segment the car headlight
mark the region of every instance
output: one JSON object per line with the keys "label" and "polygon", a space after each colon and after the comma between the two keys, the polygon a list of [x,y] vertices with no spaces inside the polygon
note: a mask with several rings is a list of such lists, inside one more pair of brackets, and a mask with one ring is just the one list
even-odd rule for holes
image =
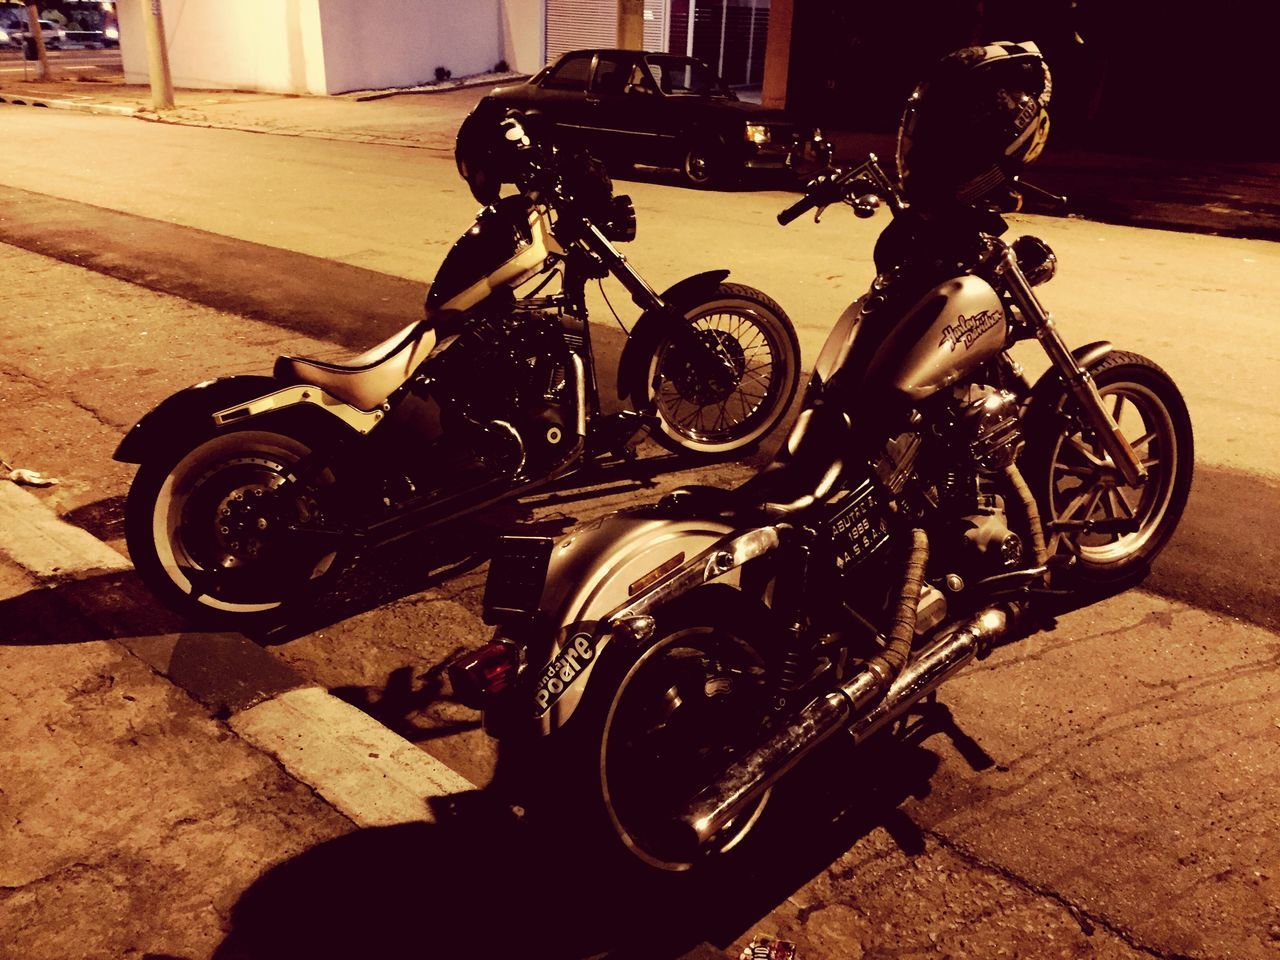
{"label": "car headlight", "polygon": [[104,32],[105,38],[108,39],[115,40],[119,38],[119,30],[115,27],[107,27]]}
{"label": "car headlight", "polygon": [[766,124],[746,123],[745,137],[747,141],[757,144],[765,144],[771,142],[771,133],[770,129]]}
{"label": "car headlight", "polygon": [[10,38],[8,33],[4,29],[0,28],[0,43],[6,43],[10,42]]}

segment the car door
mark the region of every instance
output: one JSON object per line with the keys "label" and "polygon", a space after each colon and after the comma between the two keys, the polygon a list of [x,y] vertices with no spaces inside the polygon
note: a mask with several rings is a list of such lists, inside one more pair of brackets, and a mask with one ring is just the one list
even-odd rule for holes
{"label": "car door", "polygon": [[662,97],[645,68],[641,56],[624,52],[611,52],[598,55],[588,100],[594,119],[595,132],[607,157],[628,163],[656,163],[663,152],[661,141],[665,139],[660,118]]}
{"label": "car door", "polygon": [[592,50],[565,54],[538,83],[536,102],[537,109],[559,129],[563,137],[571,142],[580,143],[590,149],[596,149],[596,133],[591,119],[595,112],[588,103],[588,91],[594,66],[595,54]]}

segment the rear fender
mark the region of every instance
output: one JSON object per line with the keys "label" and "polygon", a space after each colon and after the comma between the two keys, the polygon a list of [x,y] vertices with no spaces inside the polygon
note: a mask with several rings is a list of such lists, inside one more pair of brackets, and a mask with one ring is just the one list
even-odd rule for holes
{"label": "rear fender", "polygon": [[546,735],[562,727],[578,707],[604,650],[613,642],[630,642],[617,638],[613,624],[650,615],[665,603],[699,585],[713,581],[737,585],[740,566],[776,547],[779,537],[774,527],[738,530],[719,520],[661,516],[651,507],[615,513],[584,526],[556,545],[552,553],[540,610],[550,623],[548,645],[529,651],[529,684],[525,689],[530,699],[536,732]]}
{"label": "rear fender", "polygon": [[206,381],[184,389],[170,396],[149,412],[125,435],[114,454],[114,460],[131,463],[144,463],[188,446],[193,438],[240,425],[251,418],[285,414],[308,418],[319,426],[331,428],[341,424],[360,433],[367,433],[381,418],[381,412],[366,413],[336,399],[316,387],[304,385],[286,386],[274,378],[259,376],[234,376]]}
{"label": "rear fender", "polygon": [[[624,399],[631,397],[637,408],[645,401],[647,385],[645,381],[648,363],[663,335],[666,318],[659,311],[649,310],[642,314],[630,331],[620,359],[617,377],[618,397]],[[676,310],[682,311],[713,294],[716,289],[731,273],[728,269],[702,272],[679,281],[661,294],[661,299]]]}

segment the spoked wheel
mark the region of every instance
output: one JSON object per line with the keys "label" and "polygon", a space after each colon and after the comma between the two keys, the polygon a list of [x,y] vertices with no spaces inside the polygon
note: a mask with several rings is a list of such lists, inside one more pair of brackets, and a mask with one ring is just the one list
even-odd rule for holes
{"label": "spoked wheel", "polygon": [[713,587],[696,609],[686,604],[686,613],[630,664],[609,698],[598,741],[598,786],[609,826],[622,847],[647,868],[678,873],[736,847],[756,825],[768,800],[767,793],[723,828],[695,858],[667,829],[674,814],[740,753],[756,744],[768,709],[770,688],[762,660],[750,640],[752,630],[759,630],[760,617],[750,618],[742,601],[727,600]]}
{"label": "spoked wheel", "polygon": [[656,439],[674,451],[710,455],[730,454],[754,445],[775,428],[783,418],[795,394],[799,377],[799,346],[792,324],[781,307],[757,289],[733,284],[721,284],[710,299],[684,312],[695,334],[690,338],[668,337],[659,343],[648,365],[647,396],[655,405],[661,423]]}
{"label": "spoked wheel", "polygon": [[130,490],[126,511],[126,536],[131,557],[143,581],[165,603],[186,616],[242,626],[265,619],[306,595],[311,587],[341,566],[334,547],[292,531],[299,524],[314,526],[322,521],[326,491],[336,482],[328,470],[312,481],[294,476],[294,468],[312,453],[309,445],[294,437],[261,430],[237,430],[209,438],[171,460],[142,465]]}
{"label": "spoked wheel", "polygon": [[1106,407],[1148,472],[1146,480],[1140,487],[1127,484],[1092,429],[1074,411],[1074,403],[1063,391],[1047,419],[1035,423],[1052,425],[1049,429],[1033,432],[1026,451],[1027,474],[1047,528],[1050,554],[1067,554],[1076,558],[1067,578],[1085,585],[1108,586],[1142,573],[1173,534],[1187,501],[1193,470],[1193,434],[1185,404],[1173,381],[1156,364],[1136,354],[1112,353],[1091,371]]}

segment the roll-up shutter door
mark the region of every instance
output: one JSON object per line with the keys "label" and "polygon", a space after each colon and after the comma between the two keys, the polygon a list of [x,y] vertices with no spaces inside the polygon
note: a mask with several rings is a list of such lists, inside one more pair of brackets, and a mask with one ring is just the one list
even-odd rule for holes
{"label": "roll-up shutter door", "polygon": [[[569,50],[588,48],[612,48],[617,46],[617,0],[546,0],[546,56],[548,64]],[[670,0],[645,0],[644,46],[647,50],[666,51],[666,10]]]}

